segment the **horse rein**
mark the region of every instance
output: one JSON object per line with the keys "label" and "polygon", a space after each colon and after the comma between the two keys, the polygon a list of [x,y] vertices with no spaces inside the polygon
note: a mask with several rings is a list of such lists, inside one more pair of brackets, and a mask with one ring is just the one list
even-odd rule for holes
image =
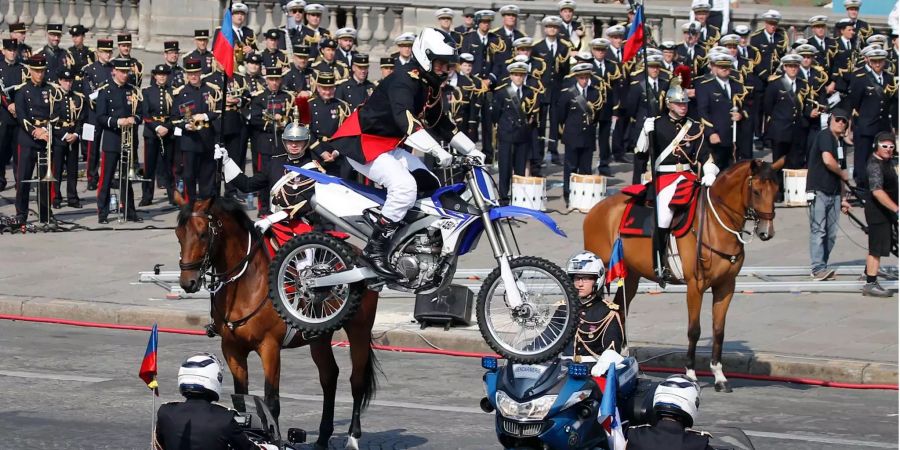
{"label": "horse rein", "polygon": [[[774,210],[771,212],[760,212],[751,206],[746,207],[742,215],[745,221],[749,220],[754,222],[753,232],[744,230],[742,226],[740,231],[734,230],[725,224],[718,212],[712,200],[709,188],[706,188],[706,199],[710,209],[720,226],[728,232],[734,235],[742,245],[746,245],[753,241],[753,237],[758,229],[760,220],[774,220],[776,214]],[[752,186],[753,176],[748,176],[747,191],[749,197]],[[719,205],[730,212],[739,213],[723,203]],[[745,234],[749,236],[749,240],[744,240],[743,235]]]}
{"label": "horse rein", "polygon": [[[216,311],[214,297],[224,286],[241,278],[249,265],[250,260],[262,243],[262,239],[258,240],[254,245],[251,231],[248,231],[248,241],[246,255],[230,269],[226,271],[217,273],[212,271],[210,254],[214,244],[215,237],[218,236],[223,225],[221,221],[208,211],[191,212],[190,218],[206,218],[210,237],[207,242],[206,250],[201,260],[187,263],[178,262],[181,270],[199,270],[201,286],[206,284],[206,276],[211,277],[207,288],[210,293],[211,310]],[[226,326],[232,331],[245,323],[259,311],[265,302],[265,297],[253,311],[244,317],[235,321],[227,321],[227,313],[222,316]],[[235,274],[222,281],[220,279]]]}

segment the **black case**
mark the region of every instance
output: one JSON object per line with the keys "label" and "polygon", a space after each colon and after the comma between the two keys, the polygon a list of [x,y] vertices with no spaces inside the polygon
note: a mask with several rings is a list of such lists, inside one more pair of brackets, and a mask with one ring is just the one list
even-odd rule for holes
{"label": "black case", "polygon": [[417,295],[414,310],[414,317],[420,324],[422,328],[432,325],[438,325],[448,329],[452,326],[467,326],[471,325],[474,294],[468,287],[452,284],[446,288],[435,293]]}

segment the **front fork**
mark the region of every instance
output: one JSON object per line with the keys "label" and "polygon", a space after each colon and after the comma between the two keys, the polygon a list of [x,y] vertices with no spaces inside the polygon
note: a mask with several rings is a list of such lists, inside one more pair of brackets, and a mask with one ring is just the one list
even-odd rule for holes
{"label": "front fork", "polygon": [[509,246],[505,236],[497,223],[491,220],[488,205],[481,193],[474,176],[471,171],[466,177],[469,188],[477,207],[482,211],[481,218],[484,224],[484,228],[493,252],[494,257],[497,261],[501,271],[501,275],[506,291],[507,306],[512,309],[518,309],[523,303],[519,287],[511,270],[509,262],[513,254]]}

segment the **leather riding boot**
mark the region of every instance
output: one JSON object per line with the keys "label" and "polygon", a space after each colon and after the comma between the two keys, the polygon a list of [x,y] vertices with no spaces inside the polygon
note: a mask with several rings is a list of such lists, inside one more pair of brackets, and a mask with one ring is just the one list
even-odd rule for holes
{"label": "leather riding boot", "polygon": [[382,216],[378,215],[372,223],[373,229],[372,235],[363,251],[363,256],[369,263],[372,269],[381,277],[391,279],[401,278],[401,275],[392,268],[389,261],[388,254],[391,239],[395,233],[403,224],[402,222],[393,222],[387,219]]}
{"label": "leather riding boot", "polygon": [[655,273],[659,275],[659,282],[660,286],[665,287],[666,282],[670,279],[672,275],[668,267],[667,258],[667,251],[670,229],[666,228],[656,228],[653,241],[654,259],[654,265]]}

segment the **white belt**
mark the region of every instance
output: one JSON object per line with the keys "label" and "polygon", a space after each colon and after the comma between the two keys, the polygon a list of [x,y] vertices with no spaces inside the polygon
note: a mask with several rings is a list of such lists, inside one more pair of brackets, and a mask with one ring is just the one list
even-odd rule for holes
{"label": "white belt", "polygon": [[675,164],[673,165],[661,165],[657,167],[657,172],[666,173],[672,173],[686,171],[691,171],[690,168],[691,168],[689,164]]}

